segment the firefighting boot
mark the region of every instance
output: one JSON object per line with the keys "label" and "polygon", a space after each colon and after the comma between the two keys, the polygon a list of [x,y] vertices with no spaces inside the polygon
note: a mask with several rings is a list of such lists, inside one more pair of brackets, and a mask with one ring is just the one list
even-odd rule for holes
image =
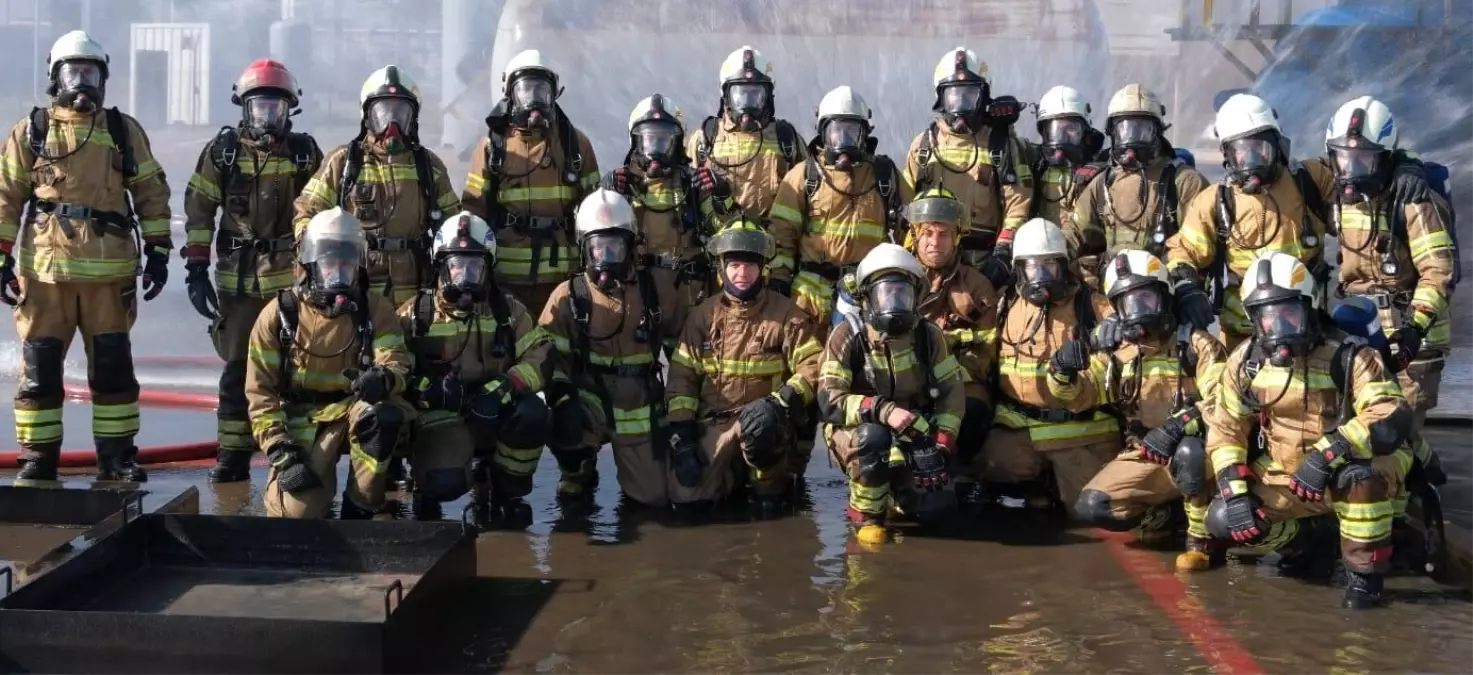
{"label": "firefighting boot", "polygon": [[1178,572],[1196,572],[1205,571],[1223,565],[1226,560],[1226,546],[1214,539],[1188,536],[1186,542],[1186,550],[1176,557],[1175,565]]}
{"label": "firefighting boot", "polygon": [[562,473],[557,486],[557,495],[560,500],[577,500],[591,497],[598,481],[596,465],[596,450],[582,449],[571,451],[554,451],[554,456]]}
{"label": "firefighting boot", "polygon": [[370,510],[359,506],[349,499],[345,491],[341,499],[340,520],[366,520],[375,519],[376,514]]}
{"label": "firefighting boot", "polygon": [[1299,577],[1326,578],[1333,573],[1334,563],[1338,556],[1339,525],[1333,513],[1294,520],[1299,529],[1292,538],[1276,551],[1281,555],[1277,566],[1285,575]]}
{"label": "firefighting boot", "polygon": [[442,520],[444,516],[443,504],[439,500],[427,498],[417,490],[412,496],[411,500],[414,519],[420,521],[433,521]]}
{"label": "firefighting boot", "polygon": [[1347,584],[1343,602],[1343,608],[1357,610],[1374,608],[1380,604],[1381,595],[1383,584],[1383,575],[1374,573],[1361,573],[1346,569]]}
{"label": "firefighting boot", "polygon": [[846,508],[846,514],[851,524],[854,528],[856,541],[864,548],[876,548],[883,545],[888,539],[888,533],[885,526],[885,515],[860,512],[851,506]]}
{"label": "firefighting boot", "polygon": [[138,449],[132,442],[132,437],[126,438],[98,438],[96,444],[98,471],[95,483],[102,484],[133,484],[147,482],[146,472],[136,461]]}
{"label": "firefighting boot", "polygon": [[521,530],[530,526],[533,520],[533,513],[531,508],[523,499],[515,497],[499,499],[493,495],[491,510],[494,526],[501,529],[514,530]]}
{"label": "firefighting boot", "polygon": [[208,480],[212,483],[226,483],[246,481],[250,476],[250,463],[253,452],[249,451],[237,450],[221,450],[217,456],[217,464],[208,472]]}
{"label": "firefighting boot", "polygon": [[60,449],[60,443],[43,443],[23,446],[24,450],[18,460],[21,467],[13,482],[14,487],[53,488],[61,488],[61,483],[58,477],[58,468]]}

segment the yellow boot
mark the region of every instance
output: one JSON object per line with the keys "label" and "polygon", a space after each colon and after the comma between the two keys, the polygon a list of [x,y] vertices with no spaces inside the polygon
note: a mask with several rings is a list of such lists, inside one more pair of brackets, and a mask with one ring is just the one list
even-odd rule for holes
{"label": "yellow boot", "polygon": [[884,526],[876,523],[868,523],[859,527],[856,532],[856,539],[862,546],[875,547],[883,545],[888,540],[888,534]]}
{"label": "yellow boot", "polygon": [[1225,548],[1219,543],[1212,540],[1189,536],[1187,540],[1187,550],[1179,554],[1176,559],[1176,571],[1181,572],[1198,572],[1205,571],[1221,565],[1225,562],[1226,554]]}

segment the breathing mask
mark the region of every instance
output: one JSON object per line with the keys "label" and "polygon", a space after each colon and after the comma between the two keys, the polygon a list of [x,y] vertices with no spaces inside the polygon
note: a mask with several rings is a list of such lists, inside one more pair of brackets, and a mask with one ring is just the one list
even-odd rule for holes
{"label": "breathing mask", "polygon": [[598,288],[607,292],[615,291],[629,276],[633,268],[633,237],[628,231],[606,231],[593,233],[584,238],[582,245],[583,261],[589,277]]}
{"label": "breathing mask", "polygon": [[830,119],[824,126],[823,139],[825,161],[840,170],[850,170],[856,164],[864,160],[865,156],[864,147],[868,136],[866,123],[860,120],[845,118]]}
{"label": "breathing mask", "polygon": [[728,116],[743,131],[759,131],[770,121],[771,107],[769,85],[758,83],[735,83],[725,86],[724,101]]}
{"label": "breathing mask", "polygon": [[1041,121],[1038,125],[1042,140],[1041,147],[1043,160],[1051,166],[1062,167],[1082,165],[1085,161],[1085,137],[1089,127],[1085,120],[1077,117],[1063,117]]}
{"label": "breathing mask", "polygon": [[1276,180],[1278,171],[1283,159],[1279,151],[1278,136],[1275,132],[1267,131],[1246,137],[1223,143],[1224,163],[1229,172],[1231,181],[1239,186],[1246,194],[1257,194]]}
{"label": "breathing mask", "polygon": [[1170,329],[1174,320],[1174,316],[1170,307],[1166,289],[1159,283],[1150,283],[1130,289],[1110,299],[1124,327],[1124,338],[1137,343],[1161,336]]}
{"label": "breathing mask", "polygon": [[978,130],[982,125],[985,92],[982,83],[953,84],[942,88],[940,92],[940,111],[949,129],[955,133],[968,134]]}
{"label": "breathing mask", "polygon": [[552,82],[541,76],[527,76],[517,79],[513,84],[510,91],[511,109],[511,121],[514,126],[523,129],[546,129],[550,127],[550,120],[554,106],[555,93]]}
{"label": "breathing mask", "polygon": [[[1391,170],[1391,152],[1379,147],[1352,147],[1332,145],[1328,149],[1334,176],[1335,189],[1342,203],[1355,203],[1380,196],[1389,185]],[[1356,143],[1354,138],[1348,143]]]}
{"label": "breathing mask", "polygon": [[1016,261],[1015,266],[1019,271],[1018,276],[1019,293],[1028,303],[1041,307],[1066,297],[1069,291],[1070,281],[1065,260],[1058,257],[1041,257],[1037,258],[1023,258]]}
{"label": "breathing mask", "polygon": [[309,301],[329,316],[336,316],[355,307],[354,298],[357,294],[359,273],[362,262],[358,248],[350,242],[336,241],[322,241],[317,244],[317,254],[314,262],[308,263]]}
{"label": "breathing mask", "polygon": [[1109,126],[1112,159],[1120,166],[1130,169],[1142,168],[1154,160],[1160,149],[1159,124],[1155,119],[1148,117],[1124,117],[1114,120]]}
{"label": "breathing mask", "polygon": [[442,297],[459,311],[468,312],[479,302],[485,299],[488,278],[489,274],[487,257],[479,253],[474,254],[452,254],[444,257],[440,263],[440,291]]}
{"label": "breathing mask", "polygon": [[96,62],[85,60],[63,61],[57,66],[53,81],[56,99],[59,104],[84,113],[95,111],[102,106],[104,94],[104,78],[103,67]]}
{"label": "breathing mask", "polygon": [[1256,306],[1248,310],[1260,348],[1273,366],[1286,367],[1292,364],[1294,359],[1306,355],[1317,336],[1317,326],[1313,312],[1308,302],[1302,299],[1289,300]]}
{"label": "breathing mask", "polygon": [[636,161],[644,166],[646,175],[651,178],[660,178],[667,177],[673,173],[679,151],[680,129],[675,123],[661,120],[641,122],[632,132],[632,143]]}
{"label": "breathing mask", "polygon": [[284,98],[268,94],[253,96],[245,100],[242,105],[243,125],[245,134],[251,138],[269,143],[276,137],[283,137],[289,129],[291,110],[291,103]]}
{"label": "breathing mask", "polygon": [[[739,301],[746,302],[755,298],[763,289],[765,284],[761,269],[764,264],[764,259],[760,254],[741,252],[733,252],[723,255],[719,260],[719,268],[718,273],[723,291]],[[744,289],[737,286],[728,276],[727,265],[728,261],[734,261],[754,264],[758,271],[755,279]]]}
{"label": "breathing mask", "polygon": [[892,272],[883,275],[869,284],[864,296],[864,313],[868,324],[877,331],[891,337],[901,336],[913,331],[918,321],[917,304],[919,294],[915,280],[902,273]]}
{"label": "breathing mask", "polygon": [[386,97],[376,99],[370,102],[366,114],[367,129],[384,142],[385,149],[392,154],[405,150],[406,145],[405,138],[412,127],[415,115],[413,103],[403,98]]}

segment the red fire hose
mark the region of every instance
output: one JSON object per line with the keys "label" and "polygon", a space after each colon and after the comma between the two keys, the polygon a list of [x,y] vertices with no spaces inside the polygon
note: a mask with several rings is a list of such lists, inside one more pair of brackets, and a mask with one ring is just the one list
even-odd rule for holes
{"label": "red fire hose", "polygon": [[[137,458],[138,463],[146,465],[213,459],[217,455],[218,444],[214,441],[150,446],[140,448]],[[96,454],[94,450],[65,450],[60,453],[59,467],[84,467],[96,465]],[[20,450],[5,450],[0,452],[0,469],[14,469],[19,467],[18,460]]]}

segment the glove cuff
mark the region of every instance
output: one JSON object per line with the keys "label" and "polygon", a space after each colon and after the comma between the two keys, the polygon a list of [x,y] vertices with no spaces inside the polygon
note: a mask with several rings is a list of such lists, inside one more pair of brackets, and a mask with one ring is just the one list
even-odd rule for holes
{"label": "glove cuff", "polygon": [[1250,468],[1245,462],[1228,466],[1219,471],[1216,476],[1219,491],[1224,498],[1229,498],[1249,493],[1249,480],[1255,476]]}

